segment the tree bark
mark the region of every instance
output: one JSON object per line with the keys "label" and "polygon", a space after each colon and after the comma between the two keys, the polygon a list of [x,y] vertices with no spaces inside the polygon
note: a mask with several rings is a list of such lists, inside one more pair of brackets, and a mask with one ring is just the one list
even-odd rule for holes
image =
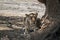
{"label": "tree bark", "polygon": [[[47,7],[46,12],[47,15],[48,13],[48,18],[47,19],[51,22],[46,28],[42,29],[40,29],[36,32],[31,33],[31,40],[59,40],[54,38],[53,39],[50,37],[54,37],[53,36],[57,31],[60,27],[60,20],[59,22],[60,18],[59,15],[60,17],[60,7],[59,9],[60,5],[59,0],[46,0],[46,9]],[[44,1],[45,1],[45,0],[44,0]]]}

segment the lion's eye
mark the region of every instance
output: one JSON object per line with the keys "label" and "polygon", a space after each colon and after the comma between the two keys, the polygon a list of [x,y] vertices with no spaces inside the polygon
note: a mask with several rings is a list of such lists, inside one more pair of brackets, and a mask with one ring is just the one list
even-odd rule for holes
{"label": "lion's eye", "polygon": [[30,15],[31,18],[33,15]]}
{"label": "lion's eye", "polygon": [[34,16],[36,16],[35,14]]}

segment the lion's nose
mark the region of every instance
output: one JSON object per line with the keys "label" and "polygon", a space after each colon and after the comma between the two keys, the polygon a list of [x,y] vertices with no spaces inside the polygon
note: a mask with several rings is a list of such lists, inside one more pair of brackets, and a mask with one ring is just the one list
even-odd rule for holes
{"label": "lion's nose", "polygon": [[33,23],[35,20],[35,18],[32,18]]}

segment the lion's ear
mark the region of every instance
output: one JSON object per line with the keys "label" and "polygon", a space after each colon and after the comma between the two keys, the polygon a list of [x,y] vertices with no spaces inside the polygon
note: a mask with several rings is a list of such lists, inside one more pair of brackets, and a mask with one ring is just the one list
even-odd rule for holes
{"label": "lion's ear", "polygon": [[34,14],[37,16],[38,16],[38,13]]}
{"label": "lion's ear", "polygon": [[30,15],[26,14],[25,14],[26,17]]}

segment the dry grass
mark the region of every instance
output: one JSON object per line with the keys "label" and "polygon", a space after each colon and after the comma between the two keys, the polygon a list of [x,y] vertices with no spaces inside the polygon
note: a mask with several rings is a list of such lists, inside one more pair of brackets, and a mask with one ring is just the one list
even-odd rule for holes
{"label": "dry grass", "polygon": [[13,30],[13,29],[6,27],[0,27],[0,30]]}

